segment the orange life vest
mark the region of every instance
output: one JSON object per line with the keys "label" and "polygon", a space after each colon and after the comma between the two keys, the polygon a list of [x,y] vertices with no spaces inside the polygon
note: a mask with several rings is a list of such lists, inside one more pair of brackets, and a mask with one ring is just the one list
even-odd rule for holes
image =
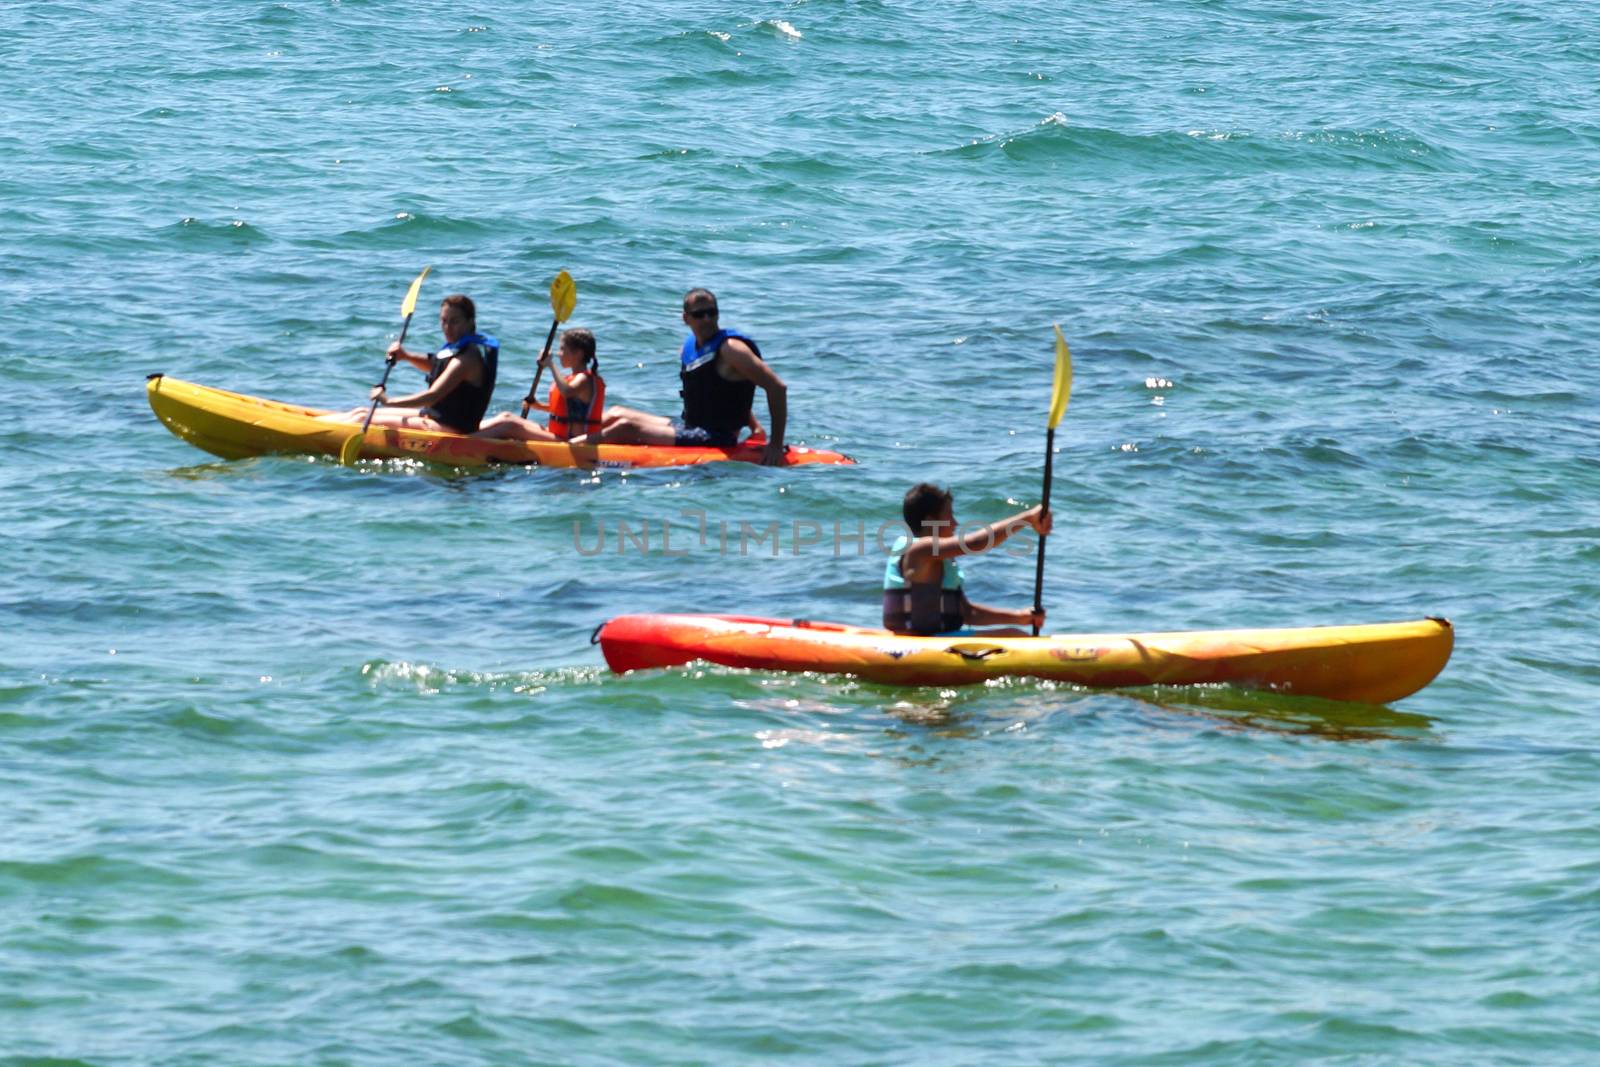
{"label": "orange life vest", "polygon": [[568,401],[557,385],[552,384],[549,399],[549,418],[548,429],[559,437],[566,439],[600,431],[606,385],[597,372],[589,371],[595,386],[593,396],[586,409],[580,404],[573,404],[570,417]]}

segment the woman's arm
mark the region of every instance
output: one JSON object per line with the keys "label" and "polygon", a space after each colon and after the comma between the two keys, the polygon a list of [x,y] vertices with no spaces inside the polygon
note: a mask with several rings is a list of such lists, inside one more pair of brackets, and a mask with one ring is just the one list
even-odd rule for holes
{"label": "woman's arm", "polygon": [[395,361],[404,360],[420,370],[427,372],[431,370],[431,363],[428,355],[416,353],[406,350],[397,341],[390,344],[386,354],[388,358]]}
{"label": "woman's arm", "polygon": [[399,407],[425,407],[450,395],[460,384],[471,376],[476,366],[481,365],[481,359],[474,353],[470,355],[459,355],[451,361],[440,376],[425,389],[406,397],[389,399],[380,391],[375,396],[382,404]]}

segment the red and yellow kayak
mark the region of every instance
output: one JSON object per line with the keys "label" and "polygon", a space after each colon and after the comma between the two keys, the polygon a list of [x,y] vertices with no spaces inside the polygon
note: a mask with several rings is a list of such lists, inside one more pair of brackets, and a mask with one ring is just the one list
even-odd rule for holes
{"label": "red and yellow kayak", "polygon": [[1453,649],[1453,630],[1448,620],[1436,619],[1364,625],[1125,634],[1080,634],[1006,638],[899,636],[888,631],[817,622],[716,615],[644,614],[620,616],[603,624],[594,635],[610,668],[617,673],[682,665],[696,660],[749,669],[844,674],[893,685],[964,685],[1005,677],[1036,677],[1091,687],[1216,684],[1378,704],[1399,700],[1423,688],[1442,670]]}
{"label": "red and yellow kayak", "polygon": [[[214,455],[232,459],[272,454],[339,455],[341,447],[357,427],[318,420],[327,410],[293,405],[213,388],[154,374],[147,381],[147,397],[156,416],[176,436]],[[686,466],[729,461],[760,463],[763,441],[746,441],[730,448],[627,445],[574,446],[569,444],[482,439],[464,435],[375,426],[367,430],[359,455],[366,459],[413,459],[459,467],[475,467],[493,464],[529,464],[568,468],[628,468]],[[851,464],[856,461],[843,453],[790,445],[783,465]]]}

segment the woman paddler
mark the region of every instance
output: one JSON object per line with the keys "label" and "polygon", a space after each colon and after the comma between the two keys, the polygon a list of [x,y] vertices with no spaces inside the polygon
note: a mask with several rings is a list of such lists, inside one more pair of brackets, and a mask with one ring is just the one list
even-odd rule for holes
{"label": "woman paddler", "polygon": [[[439,320],[446,344],[434,353],[413,353],[394,341],[386,352],[391,361],[404,360],[427,374],[427,388],[409,396],[388,398],[384,386],[374,386],[370,398],[380,404],[371,415],[371,425],[397,426],[402,428],[469,434],[477,430],[495,387],[499,346],[493,337],[476,332],[474,302],[464,294],[451,294],[441,302]],[[364,406],[342,414],[322,417],[325,421],[364,423],[370,410]]]}

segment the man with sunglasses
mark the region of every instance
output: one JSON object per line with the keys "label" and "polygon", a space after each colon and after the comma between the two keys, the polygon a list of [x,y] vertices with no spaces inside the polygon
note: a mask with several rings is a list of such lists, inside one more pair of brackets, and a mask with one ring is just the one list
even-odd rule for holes
{"label": "man with sunglasses", "polygon": [[574,444],[635,444],[730,447],[737,443],[738,433],[746,426],[759,427],[751,410],[757,386],[766,393],[772,428],[761,461],[766,465],[781,465],[785,454],[786,385],[763,360],[754,341],[742,333],[719,328],[716,297],[707,289],[693,289],[683,298],[683,320],[692,331],[681,353],[680,370],[684,408],[680,420],[619,407],[606,410],[600,431],[574,440]]}

